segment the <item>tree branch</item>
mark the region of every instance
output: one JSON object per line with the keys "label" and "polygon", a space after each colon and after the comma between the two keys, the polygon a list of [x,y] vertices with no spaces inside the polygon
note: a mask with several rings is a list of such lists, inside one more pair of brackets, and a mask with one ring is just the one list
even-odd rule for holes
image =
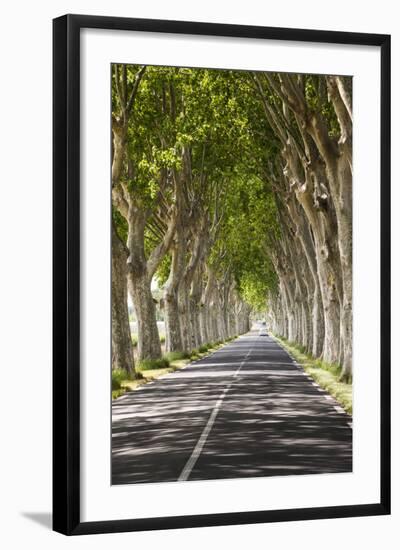
{"label": "tree branch", "polygon": [[175,208],[174,208],[168,224],[167,231],[165,232],[163,240],[159,244],[151,253],[147,262],[147,267],[150,280],[156,271],[158,267],[165,255],[168,251],[172,243],[176,229],[177,221],[177,212]]}
{"label": "tree branch", "polygon": [[130,113],[134,102],[135,101],[139,85],[142,78],[146,69],[146,66],[143,66],[138,72],[135,77],[135,78],[131,92],[126,108],[127,112]]}

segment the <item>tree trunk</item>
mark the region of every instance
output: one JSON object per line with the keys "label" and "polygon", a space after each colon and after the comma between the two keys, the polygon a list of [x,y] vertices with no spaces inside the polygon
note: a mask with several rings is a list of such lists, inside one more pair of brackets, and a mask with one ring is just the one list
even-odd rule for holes
{"label": "tree trunk", "polygon": [[342,282],[335,251],[337,236],[335,225],[332,213],[328,210],[321,212],[316,211],[309,191],[297,192],[297,196],[303,207],[313,231],[317,272],[321,294],[324,318],[324,336],[323,357],[325,361],[332,363],[338,361],[340,345],[340,303],[339,299]]}
{"label": "tree trunk", "polygon": [[132,202],[129,206],[128,223],[129,223],[128,236],[128,245],[129,255],[127,263],[128,267],[128,287],[134,306],[138,324],[138,356],[139,360],[153,360],[161,358],[161,347],[156,318],[156,309],[151,290],[151,276],[149,276],[148,265],[144,250],[144,230],[146,222],[146,214]]}
{"label": "tree trunk", "polygon": [[204,304],[202,300],[202,302],[200,308],[200,324],[201,340],[201,344],[207,344],[211,342],[211,339],[208,332],[208,322],[207,318],[209,305]]}
{"label": "tree trunk", "polygon": [[190,352],[192,349],[191,343],[192,339],[191,331],[190,308],[189,292],[186,283],[184,279],[180,282],[178,296],[179,311],[181,332],[182,347],[182,351],[186,352]]}
{"label": "tree trunk", "polygon": [[127,253],[126,248],[118,236],[114,224],[112,227],[112,369],[124,369],[131,377],[134,372],[134,360],[132,346],[127,298],[127,269],[126,265],[127,257]]}
{"label": "tree trunk", "polygon": [[138,325],[138,360],[144,360],[148,359],[152,360],[161,358],[161,347],[156,318],[156,312],[155,303],[151,291],[151,285],[146,272],[139,276],[134,276],[128,272],[128,281],[129,291],[133,302]]}
{"label": "tree trunk", "polygon": [[192,349],[196,349],[201,345],[200,330],[199,305],[197,300],[191,296],[190,299],[190,310],[191,328],[191,332],[192,342],[191,340]]}
{"label": "tree trunk", "polygon": [[165,313],[166,346],[166,351],[168,352],[181,351],[183,347],[182,345],[181,330],[178,302],[178,298],[176,293],[166,291],[164,295]]}
{"label": "tree trunk", "polygon": [[193,349],[197,349],[201,344],[201,338],[200,315],[202,291],[202,287],[203,267],[202,262],[199,262],[195,271],[191,285],[190,300],[191,325],[192,333],[192,345]]}
{"label": "tree trunk", "polygon": [[324,321],[320,291],[319,281],[314,287],[313,301],[312,306],[312,331],[313,335],[312,342],[312,355],[317,358],[321,356],[323,352],[324,338],[325,329],[324,328]]}
{"label": "tree trunk", "polygon": [[181,320],[179,311],[178,294],[179,287],[185,268],[185,241],[184,228],[180,223],[177,228],[175,245],[172,249],[171,267],[169,277],[165,285],[164,297],[165,307],[166,339],[166,350],[169,352],[182,351],[183,347],[181,331]]}
{"label": "tree trunk", "polygon": [[341,380],[350,382],[352,375],[352,267],[352,187],[351,183],[352,179],[351,168],[347,160],[344,156],[337,159],[336,171],[333,170],[328,172],[331,179],[335,181],[338,189],[334,197],[337,217],[338,229],[338,241],[342,274],[342,299],[340,319],[341,356],[342,371]]}

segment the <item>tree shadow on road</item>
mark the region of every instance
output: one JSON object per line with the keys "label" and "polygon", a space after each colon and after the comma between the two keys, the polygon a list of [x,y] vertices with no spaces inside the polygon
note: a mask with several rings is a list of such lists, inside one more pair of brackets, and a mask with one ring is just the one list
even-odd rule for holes
{"label": "tree shadow on road", "polygon": [[224,352],[216,353],[186,370],[177,372],[122,399],[113,403],[112,449],[112,484],[176,481],[201,435],[212,410],[225,388],[229,387],[203,450],[190,476],[189,480],[352,472],[352,431],[348,424],[350,417],[335,410],[329,396],[311,383],[302,370],[292,362],[285,351],[275,344],[265,341],[253,344],[250,357],[243,363],[244,349],[248,349],[248,342],[242,347],[236,343]]}

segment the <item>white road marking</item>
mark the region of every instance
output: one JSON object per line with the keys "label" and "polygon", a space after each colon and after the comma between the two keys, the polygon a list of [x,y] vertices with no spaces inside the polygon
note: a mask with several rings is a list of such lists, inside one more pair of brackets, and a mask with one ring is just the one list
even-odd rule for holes
{"label": "white road marking", "polygon": [[238,375],[242,367],[250,354],[251,350],[250,349],[238,368],[235,372],[231,381],[221,394],[216,402],[205,427],[202,432],[199,439],[181,473],[177,481],[186,481],[189,477],[203,449],[214,423],[225,396]]}
{"label": "white road marking", "polygon": [[251,351],[251,348],[246,355],[244,359],[234,374],[234,377],[237,377],[239,372],[241,369],[243,365],[249,356]]}

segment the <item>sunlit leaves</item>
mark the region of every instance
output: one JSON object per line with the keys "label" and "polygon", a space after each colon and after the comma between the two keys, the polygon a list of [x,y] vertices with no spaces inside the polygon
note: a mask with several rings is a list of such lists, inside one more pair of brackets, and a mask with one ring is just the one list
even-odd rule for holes
{"label": "sunlit leaves", "polygon": [[[170,204],[175,202],[172,175],[177,178],[183,169],[183,151],[189,151],[190,161],[190,185],[197,198],[194,204],[208,214],[210,221],[224,213],[208,260],[219,275],[228,272],[235,281],[238,291],[257,309],[265,300],[266,292],[277,284],[266,248],[268,233],[277,231],[276,209],[272,193],[265,181],[263,169],[267,163],[273,162],[278,152],[276,139],[265,123],[259,98],[255,96],[249,74],[243,71],[198,69],[166,67],[147,67],[139,88],[134,109],[130,118],[127,139],[127,156],[123,181],[134,202],[152,213],[149,220],[157,213],[161,182],[165,182],[165,173],[171,174],[169,185],[163,187],[163,200]],[[160,240],[162,226],[146,229],[145,251],[147,256]],[[157,276],[161,285],[168,277],[170,258],[168,254],[159,268]],[[127,82],[132,85],[139,66],[127,66]],[[118,111],[117,91],[114,84],[112,97],[114,113]]]}
{"label": "sunlit leaves", "polygon": [[256,309],[265,309],[267,292],[275,290],[277,283],[276,275],[266,250],[266,236],[268,232],[279,232],[277,220],[276,208],[273,196],[262,180],[247,173],[244,167],[237,168],[230,182],[229,193],[226,198],[224,221],[221,228],[220,237],[212,250],[210,260],[215,270],[221,274],[226,270],[230,271],[235,280],[237,288],[244,299]]}
{"label": "sunlit leaves", "polygon": [[117,233],[120,238],[123,242],[126,242],[127,238],[128,231],[128,227],[127,223],[125,219],[119,212],[116,208],[112,207],[112,216],[114,225],[117,231]]}

